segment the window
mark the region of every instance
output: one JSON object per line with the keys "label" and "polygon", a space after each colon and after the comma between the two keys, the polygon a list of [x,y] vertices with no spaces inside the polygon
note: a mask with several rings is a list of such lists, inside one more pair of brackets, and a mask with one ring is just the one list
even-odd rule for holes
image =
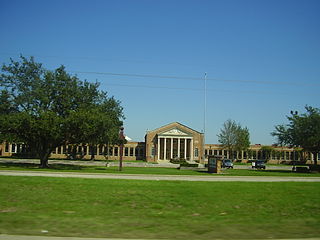
{"label": "window", "polygon": [[82,146],[78,146],[77,150],[77,154],[83,155],[82,154]]}
{"label": "window", "polygon": [[209,150],[209,155],[212,155],[212,150]]}
{"label": "window", "polygon": [[114,150],[114,156],[118,156],[118,147],[115,147]]}
{"label": "window", "polygon": [[113,148],[111,147],[109,147],[108,151],[109,149],[109,156],[113,156]]}
{"label": "window", "polygon": [[198,148],[195,148],[195,157],[198,157],[199,155]]}
{"label": "window", "polygon": [[155,149],[156,148],[152,147],[151,152],[151,156],[155,156]]}
{"label": "window", "polygon": [[133,156],[134,148],[130,148],[130,156]]}
{"label": "window", "polygon": [[99,155],[103,155],[104,154],[103,149],[103,145],[99,145]]}
{"label": "window", "polygon": [[73,147],[72,146],[68,146],[68,154],[71,154],[72,153],[72,149]]}
{"label": "window", "polygon": [[11,152],[14,153],[16,153],[16,145],[14,144],[12,144],[12,148]]}
{"label": "window", "polygon": [[208,155],[208,151],[209,150],[205,149],[205,155]]}
{"label": "window", "polygon": [[128,156],[128,149],[129,151],[128,147],[125,147],[125,156]]}
{"label": "window", "polygon": [[6,143],[5,148],[5,152],[9,152],[9,143]]}
{"label": "window", "polygon": [[83,146],[83,155],[87,155],[87,146]]}
{"label": "window", "polygon": [[66,146],[63,146],[63,154],[66,154],[67,152]]}
{"label": "window", "polygon": [[21,144],[17,144],[17,153],[20,153],[21,151]]}
{"label": "window", "polygon": [[97,146],[89,146],[89,149],[90,155],[97,155]]}

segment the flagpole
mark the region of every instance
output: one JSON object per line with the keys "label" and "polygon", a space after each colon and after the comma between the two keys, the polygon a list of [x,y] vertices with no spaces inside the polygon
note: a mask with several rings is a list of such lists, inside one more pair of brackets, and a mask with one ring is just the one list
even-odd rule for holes
{"label": "flagpole", "polygon": [[205,145],[206,135],[205,137],[206,133],[206,116],[207,100],[206,92],[207,90],[207,72],[205,72],[204,79],[204,122],[203,139],[203,164],[205,161]]}

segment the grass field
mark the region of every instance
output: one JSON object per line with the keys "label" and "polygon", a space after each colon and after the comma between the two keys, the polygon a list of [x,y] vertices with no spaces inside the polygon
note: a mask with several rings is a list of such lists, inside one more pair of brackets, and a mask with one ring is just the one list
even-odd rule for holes
{"label": "grass field", "polygon": [[63,236],[133,238],[200,239],[235,239],[246,238],[250,239],[269,238],[297,238],[320,237],[320,183],[277,183],[199,182],[123,180],[84,179],[0,176],[0,233],[8,234],[42,235]]}
{"label": "grass field", "polygon": [[[83,166],[67,164],[50,164],[50,169],[40,169],[38,164],[30,163],[0,163],[0,170],[21,170],[44,171],[57,171],[80,172],[94,173],[133,174],[152,174],[175,175],[210,175],[204,170],[197,171],[193,170],[180,170],[173,168],[144,167],[124,167],[123,171],[119,172],[118,167],[91,166]],[[218,175],[222,177],[227,175],[228,176],[284,176],[309,177],[320,177],[320,173],[297,173],[290,170],[262,170],[240,169],[223,169],[222,174]]]}

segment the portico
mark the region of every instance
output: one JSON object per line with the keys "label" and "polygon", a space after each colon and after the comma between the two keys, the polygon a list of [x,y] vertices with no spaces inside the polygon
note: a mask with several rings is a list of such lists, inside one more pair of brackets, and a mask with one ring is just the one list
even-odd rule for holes
{"label": "portico", "polygon": [[157,135],[157,156],[158,160],[163,160],[172,159],[179,158],[177,159],[193,160],[192,154],[193,150],[193,137],[177,129],[173,129],[171,130]]}
{"label": "portico", "polygon": [[159,161],[167,161],[173,159],[183,159],[192,161],[193,160],[199,160],[202,153],[203,134],[196,131],[179,123],[175,122],[151,131],[146,134],[146,160],[155,162]]}

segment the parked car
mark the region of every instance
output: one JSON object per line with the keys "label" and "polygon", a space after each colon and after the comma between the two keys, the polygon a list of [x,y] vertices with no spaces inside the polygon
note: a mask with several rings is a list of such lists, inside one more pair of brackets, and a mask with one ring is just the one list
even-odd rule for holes
{"label": "parked car", "polygon": [[222,168],[232,168],[233,170],[233,164],[232,160],[228,159],[224,159],[223,161],[222,159]]}
{"label": "parked car", "polygon": [[266,168],[265,164],[263,160],[254,160],[256,161],[252,161],[252,168],[261,169],[266,169]]}

